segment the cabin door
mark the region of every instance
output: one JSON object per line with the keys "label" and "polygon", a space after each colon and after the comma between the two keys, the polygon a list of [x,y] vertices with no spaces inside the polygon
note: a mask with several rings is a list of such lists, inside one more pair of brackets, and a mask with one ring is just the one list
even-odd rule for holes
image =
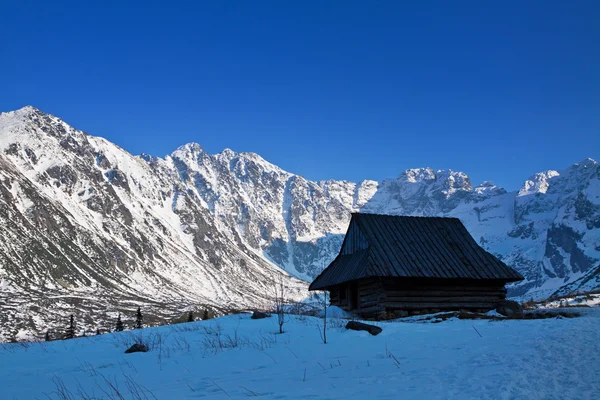
{"label": "cabin door", "polygon": [[351,282],[349,286],[349,300],[350,310],[354,310],[358,308],[358,297],[359,295],[358,290],[358,286],[357,282]]}

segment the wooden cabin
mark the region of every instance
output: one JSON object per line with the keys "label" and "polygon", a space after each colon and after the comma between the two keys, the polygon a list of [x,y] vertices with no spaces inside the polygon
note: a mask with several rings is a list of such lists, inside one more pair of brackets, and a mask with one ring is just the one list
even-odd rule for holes
{"label": "wooden cabin", "polygon": [[389,315],[400,315],[463,309],[479,311],[489,311],[506,298],[505,283],[523,280],[521,275],[478,245],[458,218],[389,216],[385,215],[354,213],[339,254],[331,263],[310,285],[309,290],[326,290],[330,292],[330,304],[365,317],[375,317],[385,312]]}

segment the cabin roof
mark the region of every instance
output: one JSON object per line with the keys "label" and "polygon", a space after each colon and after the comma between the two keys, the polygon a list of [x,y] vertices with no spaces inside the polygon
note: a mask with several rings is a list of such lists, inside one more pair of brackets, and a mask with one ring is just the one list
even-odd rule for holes
{"label": "cabin roof", "polygon": [[[310,285],[309,290],[320,290],[349,281],[370,277],[396,277],[487,280],[498,280],[509,282],[524,280],[521,275],[478,245],[458,218],[392,216],[375,214],[353,213],[349,228],[356,223],[367,243],[367,248],[350,254],[338,255],[333,261]],[[342,250],[346,243],[345,238]]]}

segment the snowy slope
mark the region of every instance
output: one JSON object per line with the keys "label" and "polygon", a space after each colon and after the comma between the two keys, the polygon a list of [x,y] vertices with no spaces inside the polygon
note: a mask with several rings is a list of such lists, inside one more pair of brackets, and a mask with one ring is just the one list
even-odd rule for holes
{"label": "snowy slope", "polygon": [[[20,330],[36,332],[72,312],[89,317],[89,325],[114,315],[120,305],[128,305],[126,311],[145,304],[157,318],[164,319],[201,304],[233,308],[268,304],[272,276],[282,269],[299,278],[310,281],[337,255],[352,212],[371,212],[402,215],[434,215],[459,217],[480,244],[522,273],[527,280],[511,288],[512,296],[538,297],[600,287],[600,164],[589,159],[561,171],[548,171],[532,175],[518,192],[508,192],[487,181],[474,187],[465,173],[424,168],[407,170],[394,179],[356,183],[334,180],[314,182],[283,170],[253,153],[237,153],[228,149],[218,154],[208,154],[197,143],[186,144],[164,158],[147,155],[136,157],[104,139],[80,132],[58,119],[29,106],[17,111],[0,114],[0,289],[0,326],[20,325],[2,335],[9,338]],[[293,297],[301,298],[307,284],[287,278]]]}
{"label": "snowy slope", "polygon": [[[343,329],[346,321],[329,318],[328,343],[323,345],[319,332],[323,320],[309,317],[292,318],[284,325],[285,334],[277,334],[276,319],[251,320],[248,315],[234,315],[213,320],[95,336],[64,341],[0,345],[0,382],[3,398],[11,399],[118,398],[161,399],[220,399],[256,397],[267,399],[519,399],[597,399],[600,392],[600,376],[595,368],[600,364],[600,309],[581,309],[585,316],[573,319],[515,320],[499,321],[451,319],[438,324],[393,322],[378,323],[384,330],[378,336]],[[124,354],[124,350],[140,337],[153,348],[147,353]],[[112,384],[124,397],[116,397]]]}
{"label": "snowy slope", "polygon": [[306,283],[284,275],[280,269],[252,251],[234,242],[224,234],[202,200],[182,184],[170,159],[151,162],[133,156],[104,139],[90,136],[69,126],[59,119],[29,107],[0,116],[0,238],[1,319],[4,338],[43,331],[72,312],[86,318],[89,324],[110,320],[118,311],[127,312],[142,304],[154,318],[164,319],[180,315],[184,309],[208,306],[219,308],[235,308],[270,305],[272,279],[283,274],[291,297],[299,299],[304,296]]}

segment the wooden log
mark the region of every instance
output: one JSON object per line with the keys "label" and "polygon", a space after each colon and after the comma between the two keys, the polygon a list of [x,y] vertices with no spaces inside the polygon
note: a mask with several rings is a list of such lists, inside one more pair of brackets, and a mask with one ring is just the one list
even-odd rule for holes
{"label": "wooden log", "polygon": [[382,277],[380,282],[384,285],[409,286],[416,287],[424,287],[428,286],[433,287],[454,287],[458,286],[469,287],[503,287],[505,282],[495,281],[479,281],[455,279],[419,279],[386,277]]}
{"label": "wooden log", "polygon": [[456,290],[389,290],[385,290],[384,293],[389,296],[421,296],[425,295],[434,296],[459,296],[463,295],[484,296],[493,296],[504,297],[506,293],[499,291],[486,291]]}
{"label": "wooden log", "polygon": [[360,295],[366,295],[374,293],[381,293],[384,291],[380,288],[364,288],[360,287],[358,291]]}
{"label": "wooden log", "polygon": [[359,304],[359,309],[363,309],[368,308],[375,306],[376,306],[381,303],[377,300],[373,301],[366,302],[360,303]]}
{"label": "wooden log", "polygon": [[413,310],[433,309],[448,310],[473,309],[487,309],[489,310],[495,308],[498,303],[494,302],[476,303],[472,303],[468,302],[464,303],[454,302],[453,303],[447,302],[440,302],[442,303],[434,302],[413,303],[405,302],[385,302],[380,305],[386,309]]}
{"label": "wooden log", "polygon": [[501,301],[506,298],[498,295],[486,295],[476,294],[470,293],[472,294],[452,295],[430,295],[426,294],[410,295],[387,295],[380,298],[392,301],[403,301],[403,299],[408,299],[405,301],[419,301],[419,299],[433,299],[437,301],[448,301],[464,299],[473,299],[477,298],[484,299],[491,301]]}
{"label": "wooden log", "polygon": [[475,295],[451,296],[428,296],[425,295],[421,296],[385,296],[385,298],[381,298],[381,300],[396,302],[401,302],[405,301],[410,302],[420,302],[431,301],[438,302],[451,301],[449,302],[456,301],[461,302],[470,301],[479,302],[477,301],[490,302],[499,302],[505,300],[505,298],[497,296],[479,296]]}
{"label": "wooden log", "polygon": [[353,310],[357,312],[361,315],[367,315],[379,313],[379,312],[384,311],[384,305],[381,303],[375,305],[367,307],[361,307],[359,310]]}
{"label": "wooden log", "polygon": [[359,285],[359,289],[358,287],[359,292],[369,293],[376,292],[380,292],[384,289],[381,286],[377,285],[371,285],[365,286]]}
{"label": "wooden log", "polygon": [[496,286],[487,287],[460,285],[451,286],[451,285],[446,286],[432,285],[398,285],[384,284],[380,287],[384,290],[389,291],[464,291],[487,292],[491,291],[496,292],[505,292],[505,288]]}
{"label": "wooden log", "polygon": [[377,326],[367,324],[355,321],[349,321],[346,326],[345,328],[348,329],[360,331],[368,331],[370,334],[375,336],[382,332],[382,328],[381,328]]}
{"label": "wooden log", "polygon": [[440,302],[445,303],[445,302],[466,303],[490,303],[499,302],[504,299],[499,297],[487,296],[463,296],[441,297],[428,296],[414,297],[392,297],[388,296],[385,300],[387,302],[405,302],[410,303],[431,302],[436,303]]}
{"label": "wooden log", "polygon": [[367,302],[371,301],[378,300],[380,299],[382,294],[380,293],[370,293],[372,294],[364,295],[365,296],[361,295],[359,297],[359,302]]}
{"label": "wooden log", "polygon": [[414,288],[412,289],[390,289],[380,290],[381,292],[390,293],[420,293],[418,294],[427,293],[449,293],[453,294],[458,293],[469,293],[484,294],[489,293],[500,294],[504,294],[504,291],[498,290],[487,290],[483,291],[479,290],[472,290],[468,288],[443,289],[425,288]]}

